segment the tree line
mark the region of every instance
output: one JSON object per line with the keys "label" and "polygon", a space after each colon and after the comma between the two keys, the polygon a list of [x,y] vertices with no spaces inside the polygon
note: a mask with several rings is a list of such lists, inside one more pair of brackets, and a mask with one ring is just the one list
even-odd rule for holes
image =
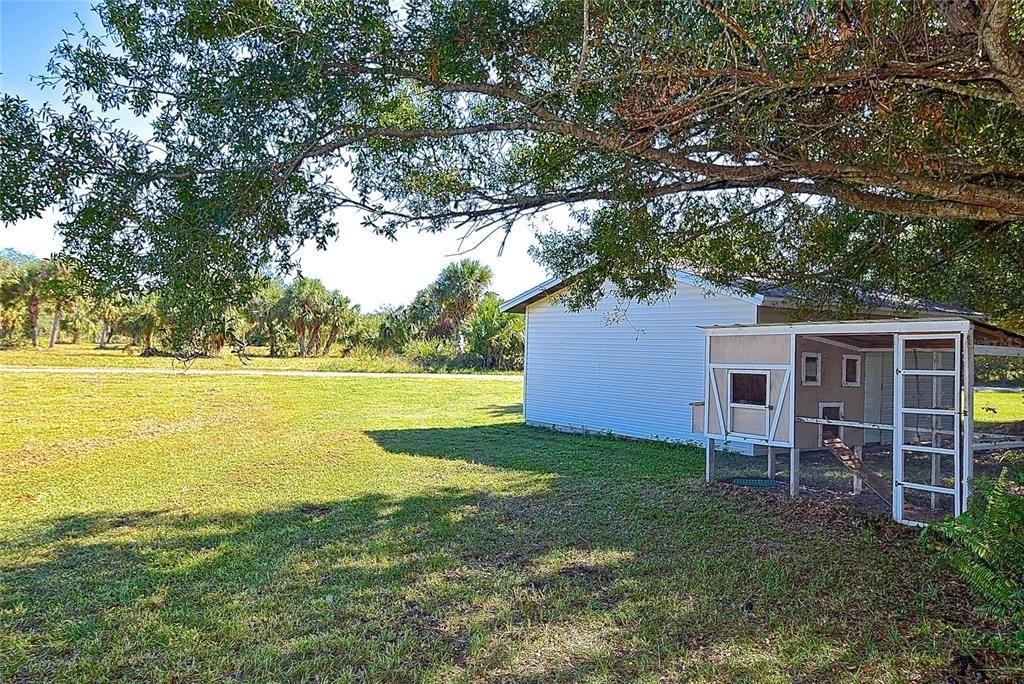
{"label": "tree line", "polygon": [[[198,347],[188,350],[191,355],[217,355],[227,346],[240,353],[250,353],[253,347],[265,347],[269,357],[322,357],[335,354],[403,355],[420,364],[510,369],[522,366],[524,335],[523,317],[500,312],[500,297],[489,289],[493,279],[492,270],[474,260],[463,260],[447,265],[432,282],[418,292],[411,303],[367,313],[337,290],[331,290],[319,279],[297,276],[289,282],[267,275],[246,305],[229,309],[218,317],[216,325],[208,326]],[[43,346],[45,333],[49,349],[64,341],[94,340],[101,349],[118,343],[145,355],[179,355],[175,334],[177,323],[174,309],[162,292],[100,291],[72,258],[32,259],[19,264],[0,257],[0,346]]]}

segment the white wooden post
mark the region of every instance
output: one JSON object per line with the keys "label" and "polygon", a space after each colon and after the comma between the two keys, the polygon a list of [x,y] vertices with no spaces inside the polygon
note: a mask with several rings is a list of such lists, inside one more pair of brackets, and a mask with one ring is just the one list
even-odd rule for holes
{"label": "white wooden post", "polygon": [[793,447],[790,452],[790,496],[795,498],[799,496],[800,462],[800,449]]}
{"label": "white wooden post", "polygon": [[954,488],[958,490],[959,512],[966,510],[969,501],[971,481],[974,468],[974,370],[974,328],[972,324],[968,330],[962,351],[963,355],[963,379],[962,383],[963,399],[961,403],[963,414],[963,436],[961,449],[963,461],[963,465],[959,470],[959,474],[962,481],[954,484]]}
{"label": "white wooden post", "polygon": [[768,447],[767,464],[767,475],[768,479],[774,479],[776,470],[775,453],[775,448],[770,446]]}
{"label": "white wooden post", "polygon": [[715,478],[715,470],[716,466],[715,459],[715,440],[712,438],[707,438],[706,453],[706,482],[712,482]]}
{"label": "white wooden post", "polygon": [[[860,476],[855,474],[853,477],[853,494],[858,495],[862,493],[863,484],[863,480]],[[863,466],[863,446],[855,446],[853,449],[854,455],[858,465]]]}
{"label": "white wooden post", "polygon": [[[931,467],[930,484],[934,487],[939,485],[941,467],[940,454],[931,454]],[[942,403],[940,378],[932,377],[932,403],[931,408],[938,408]],[[939,437],[939,421],[938,416],[932,416],[931,422],[932,426],[932,437],[931,442],[933,447],[941,447],[941,441]],[[932,370],[941,370],[941,352],[935,351],[932,355]],[[930,510],[936,510],[938,506],[938,495],[934,491],[930,495]],[[958,485],[954,484],[954,489]]]}
{"label": "white wooden post", "polygon": [[903,427],[903,408],[905,401],[903,386],[904,348],[903,336],[895,333],[893,337],[894,345],[893,418],[894,427],[892,448],[893,466],[893,519],[897,522],[903,522],[903,490],[900,485],[903,479],[903,456],[902,445],[905,438]]}

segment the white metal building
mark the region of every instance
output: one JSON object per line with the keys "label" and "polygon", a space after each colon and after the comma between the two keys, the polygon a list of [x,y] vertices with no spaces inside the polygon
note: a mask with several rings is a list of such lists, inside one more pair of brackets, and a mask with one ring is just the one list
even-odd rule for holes
{"label": "white metal building", "polygon": [[703,435],[691,431],[691,403],[703,400],[704,325],[754,323],[766,317],[759,310],[766,306],[764,296],[705,290],[694,277],[678,272],[676,289],[667,297],[650,305],[633,302],[626,305],[612,295],[605,298],[595,309],[571,312],[553,297],[562,286],[560,281],[551,279],[502,304],[502,311],[526,314],[523,411],[526,423],[566,430],[611,433],[638,438],[703,442]]}

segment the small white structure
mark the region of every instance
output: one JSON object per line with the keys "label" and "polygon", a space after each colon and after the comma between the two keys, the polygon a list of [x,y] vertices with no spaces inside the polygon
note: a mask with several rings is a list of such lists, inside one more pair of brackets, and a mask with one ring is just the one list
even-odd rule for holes
{"label": "small white structure", "polygon": [[[1024,337],[966,318],[934,319],[902,319],[710,326],[706,328],[705,400],[694,405],[693,430],[706,434],[706,477],[710,482],[716,475],[716,441],[731,441],[768,448],[769,478],[773,476],[776,449],[789,450],[790,495],[800,493],[800,455],[802,450],[827,448],[854,474],[854,488],[866,484],[891,505],[894,520],[918,525],[927,508],[935,509],[937,497],[952,498],[950,509],[957,516],[966,508],[976,449],[1019,446],[1019,439],[973,433],[973,367],[975,354],[1024,355]],[[875,441],[891,445],[892,476],[891,485],[862,467],[862,447],[871,433],[887,435]],[[866,361],[874,358],[888,381],[864,383]],[[864,417],[870,406],[881,410],[869,419]],[[910,494],[932,503],[911,504]]]}

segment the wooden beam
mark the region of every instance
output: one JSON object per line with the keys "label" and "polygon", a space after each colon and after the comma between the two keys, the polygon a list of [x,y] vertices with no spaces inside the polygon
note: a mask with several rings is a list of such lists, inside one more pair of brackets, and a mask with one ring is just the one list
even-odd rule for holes
{"label": "wooden beam", "polygon": [[974,345],[974,355],[1007,357],[1024,358],[1024,347],[1014,347],[990,345]]}
{"label": "wooden beam", "polygon": [[975,341],[975,329],[973,325],[966,331],[963,339],[962,386],[963,399],[961,407],[962,423],[962,441],[960,451],[956,458],[960,459],[954,466],[956,478],[953,486],[957,489],[955,511],[956,516],[962,513],[967,509],[970,496],[970,489],[974,471],[974,454],[975,450],[974,421],[975,356],[977,352]]}
{"label": "wooden beam", "polygon": [[856,456],[851,448],[844,443],[837,437],[828,437],[823,440],[824,444],[828,449],[839,461],[856,475],[860,477],[863,483],[874,493],[891,506],[893,501],[885,494],[890,488],[890,484],[874,473],[864,468],[862,463]]}
{"label": "wooden beam", "polygon": [[885,430],[894,431],[894,426],[889,424],[875,423],[859,421],[829,419],[808,417],[796,416],[795,421],[803,423],[822,425],[831,425],[858,428]]}
{"label": "wooden beam", "polygon": [[854,471],[853,480],[853,494],[858,495],[862,494],[863,484],[863,479],[859,474],[859,470],[863,469],[863,446],[855,446],[853,449],[854,457],[858,465],[858,469]]}
{"label": "wooden beam", "polygon": [[715,440],[712,438],[708,438],[706,448],[706,481],[710,482],[714,481],[715,477],[716,464],[715,460]]}
{"label": "wooden beam", "polygon": [[850,344],[833,340],[823,337],[811,335],[805,335],[804,339],[822,344],[829,345],[851,351],[861,352],[863,349],[857,346]]}

